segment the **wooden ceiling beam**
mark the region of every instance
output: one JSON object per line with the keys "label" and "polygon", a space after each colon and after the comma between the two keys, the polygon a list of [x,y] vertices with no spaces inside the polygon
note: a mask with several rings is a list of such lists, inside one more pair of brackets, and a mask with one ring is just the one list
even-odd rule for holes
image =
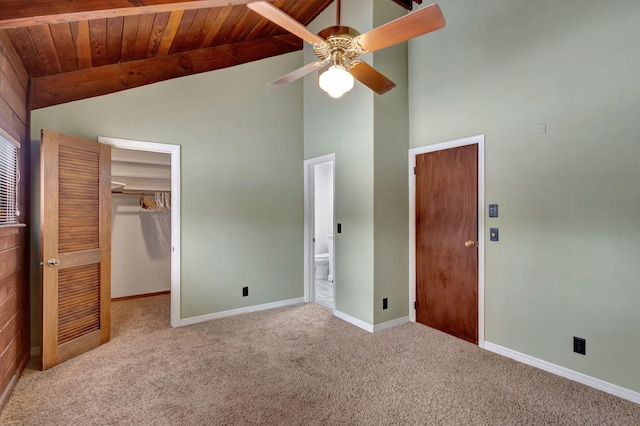
{"label": "wooden ceiling beam", "polygon": [[19,0],[0,0],[0,29],[14,28],[50,24],[127,16],[151,13],[170,12],[178,10],[200,9],[245,4],[256,0],[91,0],[69,1],[34,0],[29,1]]}
{"label": "wooden ceiling beam", "polygon": [[302,41],[291,33],[268,38],[258,39],[233,44],[223,45],[151,58],[143,59],[33,78],[31,103],[32,109],[36,109],[107,94],[183,76],[215,70],[291,52],[302,49]]}

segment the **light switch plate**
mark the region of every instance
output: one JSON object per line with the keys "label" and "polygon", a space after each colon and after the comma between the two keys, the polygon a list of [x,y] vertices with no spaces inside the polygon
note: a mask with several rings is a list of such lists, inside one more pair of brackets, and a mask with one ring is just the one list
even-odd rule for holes
{"label": "light switch plate", "polygon": [[490,241],[499,241],[499,229],[497,228],[490,228]]}

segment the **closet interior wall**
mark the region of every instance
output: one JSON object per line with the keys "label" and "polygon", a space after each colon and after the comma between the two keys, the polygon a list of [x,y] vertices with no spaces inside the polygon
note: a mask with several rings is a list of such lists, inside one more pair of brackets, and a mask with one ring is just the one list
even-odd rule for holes
{"label": "closet interior wall", "polygon": [[113,299],[165,292],[169,291],[171,286],[171,214],[168,208],[146,209],[141,207],[141,197],[153,197],[157,194],[170,194],[170,173],[171,159],[169,154],[156,153],[113,148],[112,153],[112,281],[111,290]]}

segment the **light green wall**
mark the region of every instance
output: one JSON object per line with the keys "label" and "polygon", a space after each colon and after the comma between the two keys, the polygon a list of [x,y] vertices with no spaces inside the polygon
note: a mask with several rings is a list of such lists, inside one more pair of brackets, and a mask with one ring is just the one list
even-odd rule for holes
{"label": "light green wall", "polygon": [[[235,67],[168,81],[99,97],[34,111],[32,115],[32,137],[36,148],[40,127],[95,140],[98,135],[181,145],[182,239],[181,315],[185,318],[303,296],[303,147],[302,82],[275,89],[264,84],[302,64],[302,52],[297,52]],[[249,297],[242,297],[242,286],[249,286]]]}
{"label": "light green wall", "polygon": [[[486,203],[499,203],[500,218],[486,218],[485,227],[500,227],[500,242],[486,242],[485,340],[635,391],[640,391],[640,369],[637,364],[640,342],[638,336],[640,289],[640,214],[640,142],[640,96],[638,51],[640,3],[636,1],[599,2],[590,0],[540,1],[485,0],[481,1],[440,0],[440,4],[448,24],[445,29],[410,42],[410,146],[416,147],[479,134],[486,134]],[[586,337],[587,356],[572,353],[572,336]],[[546,123],[548,133],[529,137],[529,125]]]}
{"label": "light green wall", "polygon": [[[356,83],[354,89],[338,99],[333,99],[318,89],[317,73],[304,78],[304,158],[309,159],[331,153],[336,153],[335,169],[334,222],[342,224],[342,234],[334,233],[335,261],[335,309],[369,323],[373,323],[372,305],[373,301],[373,189],[372,181],[373,169],[373,95],[368,89]],[[367,8],[364,0],[343,2],[342,23],[359,29],[371,25],[371,7]],[[331,4],[308,28],[315,33],[326,27],[335,25],[335,4]],[[308,45],[305,45],[305,64],[316,59]]]}
{"label": "light green wall", "polygon": [[[408,97],[407,42],[398,45],[373,53],[373,62],[377,70],[396,83],[396,87],[382,96],[374,95],[374,304],[374,324],[408,316],[408,310],[408,175],[409,122]],[[374,1],[374,28],[406,14],[405,9],[390,1]],[[388,310],[382,310],[382,298],[388,298]]]}
{"label": "light green wall", "polygon": [[[339,99],[332,99],[318,88],[316,74],[305,78],[304,89],[304,158],[309,159],[331,153],[336,153],[335,186],[335,223],[341,223],[343,232],[335,235],[335,304],[337,310],[371,324],[407,316],[408,257],[408,228],[406,163],[408,144],[406,45],[401,45],[390,49],[361,57],[397,83],[398,87],[383,97],[376,95],[357,81],[353,90]],[[386,0],[367,1],[366,0],[342,2],[341,23],[352,27],[363,33],[405,13],[404,9]],[[314,32],[335,24],[335,5],[331,4],[308,28]],[[305,64],[316,59],[308,45],[305,49]],[[382,297],[389,297],[389,310],[382,311]]]}

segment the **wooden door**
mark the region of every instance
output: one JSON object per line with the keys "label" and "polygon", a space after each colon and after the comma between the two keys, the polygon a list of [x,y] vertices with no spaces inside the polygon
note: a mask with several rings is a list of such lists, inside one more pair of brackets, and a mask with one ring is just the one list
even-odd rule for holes
{"label": "wooden door", "polygon": [[416,321],[476,344],[478,340],[478,254],[477,248],[478,230],[477,218],[478,176],[477,160],[478,144],[416,155]]}
{"label": "wooden door", "polygon": [[43,320],[42,361],[43,369],[47,369],[109,341],[110,335],[110,277],[111,273],[110,246],[110,161],[111,153],[109,145],[43,130],[41,137],[41,238],[43,294]]}

